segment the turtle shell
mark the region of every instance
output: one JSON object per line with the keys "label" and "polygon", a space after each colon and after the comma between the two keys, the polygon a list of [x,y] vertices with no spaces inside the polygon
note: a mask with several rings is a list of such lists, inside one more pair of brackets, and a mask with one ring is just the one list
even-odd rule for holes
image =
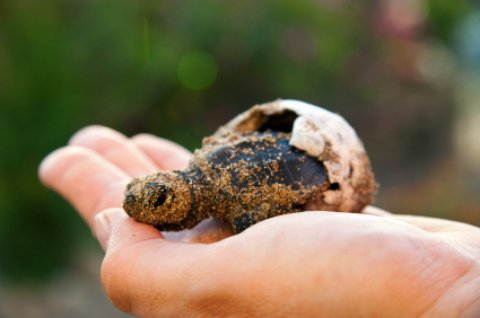
{"label": "turtle shell", "polygon": [[217,147],[212,151],[205,154],[208,161],[217,178],[222,178],[227,172],[231,187],[238,187],[238,193],[249,187],[255,187],[278,184],[290,186],[292,190],[321,186],[328,182],[326,170],[322,162],[289,144],[290,135],[276,132],[254,133],[246,134],[241,138],[224,146]]}
{"label": "turtle shell", "polygon": [[[207,201],[212,216],[224,221],[237,233],[256,223],[271,217],[288,213],[305,211],[308,203],[313,200],[322,200],[322,192],[330,187],[327,172],[323,162],[290,145],[290,133],[268,131],[262,132],[234,133],[223,135],[221,139],[210,137],[204,143],[202,149],[196,151],[190,167],[197,167],[202,173],[195,173],[196,184],[203,184],[200,192],[205,193],[197,201],[203,204]],[[329,206],[322,205],[325,210]]]}

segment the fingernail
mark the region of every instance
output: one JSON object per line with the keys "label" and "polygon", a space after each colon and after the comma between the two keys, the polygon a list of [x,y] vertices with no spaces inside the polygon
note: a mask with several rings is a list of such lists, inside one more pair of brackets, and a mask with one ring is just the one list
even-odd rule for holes
{"label": "fingernail", "polygon": [[95,220],[95,234],[100,244],[105,251],[107,247],[109,239],[111,235],[114,225],[126,217],[126,214],[122,210],[114,208],[115,209],[109,209],[102,212],[96,215]]}

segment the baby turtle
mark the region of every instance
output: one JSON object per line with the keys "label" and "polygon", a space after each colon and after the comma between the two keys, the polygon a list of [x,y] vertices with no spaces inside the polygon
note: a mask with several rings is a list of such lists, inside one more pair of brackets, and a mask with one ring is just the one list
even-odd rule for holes
{"label": "baby turtle", "polygon": [[236,234],[254,224],[271,217],[288,213],[315,210],[358,212],[372,201],[376,186],[368,159],[362,145],[349,125],[339,116],[314,106],[295,101],[277,101],[268,104],[257,106],[242,114],[220,129],[212,136],[205,138],[201,150],[196,150],[186,170],[163,171],[132,180],[127,186],[123,205],[126,212],[139,221],[153,225],[163,231],[174,231],[192,227],[201,221],[211,216],[225,222]]}

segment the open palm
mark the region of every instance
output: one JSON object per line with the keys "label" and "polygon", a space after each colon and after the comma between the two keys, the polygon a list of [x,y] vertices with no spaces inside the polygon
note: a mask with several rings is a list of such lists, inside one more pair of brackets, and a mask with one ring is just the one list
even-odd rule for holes
{"label": "open palm", "polygon": [[133,176],[145,175],[159,169],[183,168],[187,164],[190,154],[178,145],[149,135],[140,135],[130,139],[107,128],[92,125],[78,132],[67,146],[54,152],[44,160],[40,168],[40,180],[63,196],[76,208],[96,235],[106,252],[102,268],[102,282],[109,297],[118,308],[141,317],[265,316],[274,317],[292,316],[299,317],[480,317],[480,229],[466,224],[438,219],[387,214],[370,207],[361,214],[326,212],[307,212],[280,216],[258,223],[240,234],[232,236],[223,226],[211,220],[202,223],[193,230],[180,233],[161,233],[152,227],[130,219],[121,208],[124,187]]}

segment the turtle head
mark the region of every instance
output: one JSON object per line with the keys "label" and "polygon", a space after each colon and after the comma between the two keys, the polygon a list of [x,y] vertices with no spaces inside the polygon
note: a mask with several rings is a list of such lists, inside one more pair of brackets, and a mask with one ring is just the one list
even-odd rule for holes
{"label": "turtle head", "polygon": [[161,230],[180,230],[190,226],[192,215],[191,211],[192,201],[191,187],[188,181],[177,171],[159,172],[155,174],[144,177],[133,179],[127,186],[124,197],[123,208],[130,216],[141,222],[153,225]]}

